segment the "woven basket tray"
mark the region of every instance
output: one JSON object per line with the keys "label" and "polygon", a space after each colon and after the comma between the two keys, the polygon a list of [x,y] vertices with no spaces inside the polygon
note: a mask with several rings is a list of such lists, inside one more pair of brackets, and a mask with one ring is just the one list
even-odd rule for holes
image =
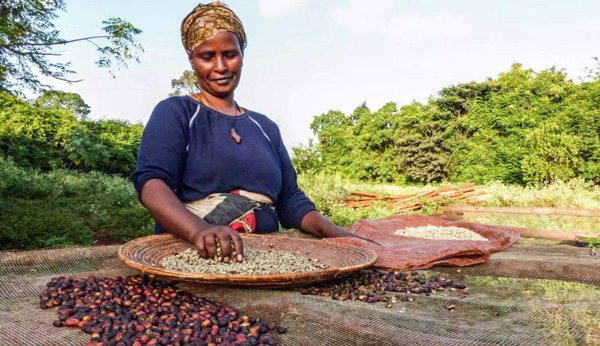
{"label": "woven basket tray", "polygon": [[166,270],[161,264],[163,258],[176,254],[192,247],[192,245],[171,235],[165,234],[144,237],[133,240],[123,245],[118,252],[119,259],[131,267],[152,274],[171,279],[210,284],[217,284],[260,287],[281,287],[313,283],[343,277],[357,271],[372,266],[378,257],[375,252],[350,245],[331,243],[317,240],[259,235],[241,235],[246,248],[252,248],[266,250],[272,249],[291,252],[297,255],[314,259],[319,259],[319,263],[330,265],[328,269],[311,272],[258,275],[229,274],[223,275]]}

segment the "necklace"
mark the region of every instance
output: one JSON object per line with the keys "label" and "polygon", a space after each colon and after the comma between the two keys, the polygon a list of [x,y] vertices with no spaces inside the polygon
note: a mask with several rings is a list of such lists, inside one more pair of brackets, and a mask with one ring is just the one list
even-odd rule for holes
{"label": "necklace", "polygon": [[[237,102],[234,101],[235,105],[234,118],[233,124],[230,130],[230,137],[236,144],[240,144],[242,139],[240,135],[235,131],[235,125],[238,115],[238,111],[240,111]],[[212,108],[218,111],[220,110],[209,100],[200,93],[197,94],[204,102],[204,103],[208,103]]]}

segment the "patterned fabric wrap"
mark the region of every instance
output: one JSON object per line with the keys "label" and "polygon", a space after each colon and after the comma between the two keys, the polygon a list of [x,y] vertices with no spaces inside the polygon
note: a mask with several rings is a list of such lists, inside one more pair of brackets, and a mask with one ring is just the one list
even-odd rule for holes
{"label": "patterned fabric wrap", "polygon": [[263,204],[272,208],[273,203],[269,197],[256,193],[240,190],[235,190],[229,193],[215,193],[196,201],[185,203],[185,207],[190,211],[212,225],[226,225],[240,233],[253,233],[256,229],[256,218],[254,213],[254,209],[260,208]]}
{"label": "patterned fabric wrap", "polygon": [[226,5],[218,1],[215,1],[209,4],[200,4],[194,8],[194,10],[185,17],[181,26],[181,36],[183,45],[189,56],[195,48],[205,41],[222,32],[232,32],[239,38],[241,48],[243,51],[247,44],[246,34],[241,21],[231,9]]}

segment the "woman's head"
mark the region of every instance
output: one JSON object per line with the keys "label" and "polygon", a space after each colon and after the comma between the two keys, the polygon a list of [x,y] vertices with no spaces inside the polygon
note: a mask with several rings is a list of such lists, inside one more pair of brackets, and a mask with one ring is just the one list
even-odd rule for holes
{"label": "woman's head", "polygon": [[192,67],[196,75],[201,90],[218,97],[225,97],[233,93],[239,82],[241,75],[241,69],[243,65],[243,51],[246,46],[246,35],[242,24],[238,17],[224,4],[216,1],[206,5],[200,4],[183,20],[181,28],[182,41]]}

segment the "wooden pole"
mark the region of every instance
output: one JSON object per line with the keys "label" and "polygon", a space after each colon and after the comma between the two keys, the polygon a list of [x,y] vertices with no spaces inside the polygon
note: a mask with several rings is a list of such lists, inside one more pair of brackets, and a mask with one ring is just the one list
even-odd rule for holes
{"label": "wooden pole", "polygon": [[447,206],[444,211],[452,212],[492,214],[496,213],[513,214],[551,215],[570,216],[593,217],[600,217],[600,209],[581,209],[561,208],[539,207],[484,207],[462,206]]}

